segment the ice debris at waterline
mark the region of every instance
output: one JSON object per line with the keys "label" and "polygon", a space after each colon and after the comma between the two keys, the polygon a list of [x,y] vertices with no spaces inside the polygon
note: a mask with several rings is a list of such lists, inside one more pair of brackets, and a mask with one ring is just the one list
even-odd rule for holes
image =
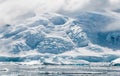
{"label": "ice debris at waterline", "polygon": [[111,65],[116,66],[120,66],[120,58],[118,58],[114,60],[111,62]]}
{"label": "ice debris at waterline", "polygon": [[40,63],[49,64],[89,64],[89,62],[110,62],[115,59],[119,57],[120,41],[120,31],[108,31],[102,28],[109,26],[108,25],[116,20],[114,17],[104,14],[89,12],[83,12],[78,15],[78,16],[71,18],[63,15],[52,13],[46,13],[39,15],[26,19],[23,23],[15,24],[9,24],[1,25],[0,32],[0,53],[1,53],[0,57],[0,61],[3,62],[7,62],[11,61],[16,62],[28,62],[33,60],[34,61],[38,60]]}

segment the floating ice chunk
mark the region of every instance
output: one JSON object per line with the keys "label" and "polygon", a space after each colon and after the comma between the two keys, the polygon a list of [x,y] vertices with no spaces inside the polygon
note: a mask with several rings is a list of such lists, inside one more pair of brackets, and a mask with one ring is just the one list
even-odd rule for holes
{"label": "floating ice chunk", "polygon": [[35,60],[37,61],[30,61],[24,62],[20,62],[17,64],[24,65],[37,65],[41,64],[39,60]]}
{"label": "floating ice chunk", "polygon": [[46,65],[89,65],[89,62],[85,60],[82,60],[78,59],[78,60],[70,58],[61,57],[57,56],[59,57],[51,57],[47,59],[44,60],[46,61],[42,62]]}
{"label": "floating ice chunk", "polygon": [[111,62],[111,65],[116,66],[120,66],[120,58],[118,58],[114,60]]}

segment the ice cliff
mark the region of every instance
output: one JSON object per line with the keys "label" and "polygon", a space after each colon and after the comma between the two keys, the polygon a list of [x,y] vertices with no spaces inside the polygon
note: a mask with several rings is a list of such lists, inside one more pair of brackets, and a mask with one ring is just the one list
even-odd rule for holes
{"label": "ice cliff", "polygon": [[25,20],[23,23],[20,23],[15,25],[9,24],[5,24],[0,26],[0,50],[1,55],[0,57],[0,61],[15,61],[19,62],[37,60],[41,63],[46,64],[81,64],[91,62],[104,62],[102,61],[108,62],[113,60],[119,57],[118,53],[120,48],[120,31],[106,31],[105,27],[106,27],[117,19],[108,15],[99,13],[91,12],[81,12],[80,14],[75,17],[70,17],[63,15],[52,13],[46,13],[35,16]]}

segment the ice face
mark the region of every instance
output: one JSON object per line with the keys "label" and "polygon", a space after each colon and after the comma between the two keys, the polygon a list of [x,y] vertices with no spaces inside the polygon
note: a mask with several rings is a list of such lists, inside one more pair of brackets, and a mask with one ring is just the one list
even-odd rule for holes
{"label": "ice face", "polygon": [[40,33],[36,33],[34,34],[28,34],[26,37],[26,41],[25,41],[27,45],[33,49],[35,49],[40,42],[44,39],[44,35],[43,35]]}
{"label": "ice face", "polygon": [[86,33],[85,33],[81,30],[82,28],[80,26],[76,25],[72,26],[71,26],[69,30],[67,32],[68,35],[71,39],[76,45],[78,47],[84,47],[88,45],[89,41],[88,41]]}
{"label": "ice face", "polygon": [[66,41],[59,38],[45,38],[44,40],[39,43],[37,47],[39,52],[44,53],[49,53],[58,54],[63,52],[72,50],[74,46],[73,47],[72,43]]}
{"label": "ice face", "polygon": [[59,57],[55,56],[54,57],[50,57],[50,58],[44,60],[43,63],[44,64],[49,64],[58,65],[56,64],[61,65],[68,65],[66,64],[71,65],[89,65],[89,62],[85,60],[78,60],[80,59],[76,60],[78,59],[73,59],[69,57],[61,57],[57,56]]}
{"label": "ice face", "polygon": [[[7,25],[7,24],[3,26],[3,30],[4,29],[6,29],[5,30],[1,31],[2,40],[3,39],[5,39],[9,41],[10,39],[11,43],[8,43],[9,50],[7,51],[10,53],[14,54],[18,54],[22,51],[26,51],[38,49],[36,50],[42,53],[49,53],[58,54],[63,52],[72,50],[74,46],[72,42],[71,41],[67,41],[65,37],[65,39],[63,38],[58,38],[62,36],[61,34],[59,37],[57,37],[59,32],[59,35],[62,31],[65,35],[66,31],[65,29],[64,29],[60,31],[57,30],[60,30],[55,28],[60,28],[55,25],[64,25],[67,21],[67,17],[61,16],[62,15],[51,14],[53,15],[49,14],[44,14],[40,16],[40,18],[38,17],[37,19],[37,17],[30,20],[30,22],[26,22],[25,24],[12,25],[11,26]],[[46,36],[50,35],[53,37],[48,37]],[[55,33],[54,36],[51,32]],[[8,29],[10,29],[11,30],[8,30]],[[5,42],[7,42],[6,40]],[[7,29],[4,28],[7,28]]]}
{"label": "ice face", "polygon": [[92,43],[97,44],[101,46],[110,48],[114,49],[118,49],[120,48],[119,45],[120,47],[119,42],[119,30],[117,31],[106,31],[106,30],[105,28],[113,22],[115,21],[115,17],[114,19],[113,17],[100,14],[92,13],[82,13],[78,16],[77,17],[78,21],[79,19],[78,23],[82,25],[79,26],[82,27],[84,32],[86,32],[87,36],[90,40]]}
{"label": "ice face", "polygon": [[14,45],[13,44],[13,48],[10,52],[14,54],[17,54],[21,52],[22,51],[28,51],[32,49],[27,45],[22,43],[18,43]]}
{"label": "ice face", "polygon": [[[8,24],[1,26],[0,35],[0,41],[1,41],[0,45],[1,52],[4,52],[11,57],[2,56],[0,61],[23,61],[21,62],[27,61],[38,60],[41,62],[39,63],[53,64],[58,62],[61,64],[77,64],[89,61],[90,62],[109,62],[119,57],[114,51],[107,52],[108,49],[109,51],[109,48],[114,49],[119,49],[119,31],[105,31],[102,29],[113,21],[115,19],[105,15],[94,13],[88,13],[84,12],[86,13],[80,13],[80,15],[74,18],[66,17],[55,13],[51,14],[46,13],[29,19],[23,23],[16,25],[12,25]],[[48,60],[50,59],[51,61]]]}
{"label": "ice face", "polygon": [[114,60],[112,62],[111,60],[111,65],[116,66],[120,66],[120,58],[118,58]]}

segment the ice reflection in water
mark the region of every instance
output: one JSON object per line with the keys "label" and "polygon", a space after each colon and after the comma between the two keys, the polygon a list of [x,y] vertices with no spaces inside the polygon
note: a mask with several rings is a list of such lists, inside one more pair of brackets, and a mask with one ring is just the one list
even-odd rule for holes
{"label": "ice reflection in water", "polygon": [[23,65],[23,64],[21,65],[20,63],[4,62],[5,63],[0,63],[0,76],[119,76],[120,74],[120,67],[116,66],[109,66],[109,63],[92,63],[89,65],[82,66],[78,65],[42,65],[38,64],[30,65]]}

